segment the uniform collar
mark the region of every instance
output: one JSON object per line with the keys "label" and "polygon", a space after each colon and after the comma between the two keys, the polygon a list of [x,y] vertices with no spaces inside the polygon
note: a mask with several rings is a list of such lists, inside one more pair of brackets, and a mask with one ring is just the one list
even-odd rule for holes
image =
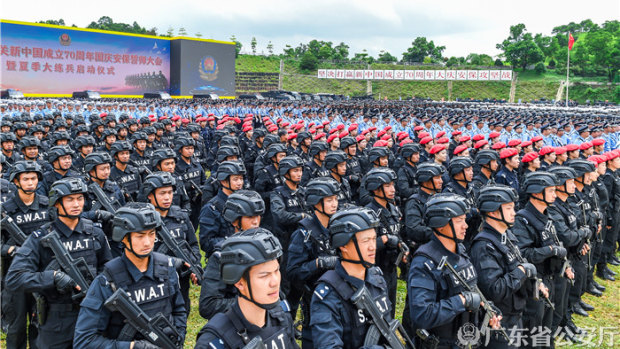
{"label": "uniform collar", "polygon": [[125,265],[128,272],[134,282],[138,282],[142,277],[146,277],[150,279],[154,280],[154,265],[152,253],[149,259],[147,269],[145,272],[141,272],[127,257],[125,254],[126,252],[121,255],[121,259]]}
{"label": "uniform collar", "polygon": [[39,209],[39,200],[40,196],[39,195],[35,193],[34,200],[30,206],[26,205],[21,199],[19,195],[16,193],[14,197],[15,197],[15,202],[22,212],[27,213],[25,212],[32,211],[38,211]]}
{"label": "uniform collar", "polygon": [[82,233],[84,228],[83,223],[83,219],[80,218],[74,230],[72,230],[59,219],[55,219],[53,222],[55,228],[66,237],[68,237],[75,232],[78,233]]}
{"label": "uniform collar", "polygon": [[[251,323],[246,319],[241,310],[239,306],[238,297],[231,309],[234,314],[237,318],[241,320],[242,326],[243,328],[247,329],[247,333],[257,333],[261,331],[261,328]],[[264,328],[271,327],[271,323],[268,309],[266,312],[266,320]]]}

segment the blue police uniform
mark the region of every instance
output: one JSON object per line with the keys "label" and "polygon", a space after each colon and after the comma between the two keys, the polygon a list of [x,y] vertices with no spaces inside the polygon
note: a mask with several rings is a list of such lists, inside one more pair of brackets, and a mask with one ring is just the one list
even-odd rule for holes
{"label": "blue police uniform", "polygon": [[142,273],[124,254],[105,264],[103,272],[95,278],[82,302],[75,331],[74,348],[129,348],[131,341],[144,339],[138,332],[133,338],[119,337],[126,325],[124,316],[118,312],[112,312],[104,306],[105,301],[119,288],[127,292],[129,296],[148,316],[152,317],[160,313],[167,317],[170,322],[181,336],[178,340],[182,343],[185,335],[187,314],[185,309],[184,302],[179,289],[177,273],[169,257],[153,252],[149,258],[147,270]]}
{"label": "blue police uniform", "polygon": [[48,302],[47,318],[44,324],[39,326],[39,333],[37,339],[38,348],[71,348],[73,340],[73,334],[78,314],[79,306],[72,299],[71,294],[60,294],[54,285],[54,270],[46,270],[55,257],[51,250],[41,244],[41,238],[53,231],[57,232],[60,239],[67,250],[73,258],[83,258],[94,275],[103,268],[104,263],[111,259],[110,249],[106,238],[100,228],[96,227],[92,221],[81,218],[73,231],[58,219],[46,224],[29,236],[23,246],[19,248],[7,275],[6,286],[11,289],[19,289],[25,292],[38,292]]}
{"label": "blue police uniform", "polygon": [[225,312],[218,313],[202,328],[197,338],[196,349],[240,349],[245,347],[248,342],[256,337],[260,337],[263,343],[267,348],[280,349],[297,349],[299,347],[295,341],[294,335],[293,322],[290,316],[288,306],[285,302],[281,302],[272,309],[267,311],[265,326],[259,327],[249,322],[243,314],[236,299],[232,306]]}
{"label": "blue police uniform", "polygon": [[206,258],[209,258],[213,252],[216,244],[230,236],[234,233],[234,229],[230,223],[224,219],[222,213],[228,196],[220,189],[215,197],[202,207],[199,220],[200,227],[199,228],[199,236],[200,246],[204,253]]}
{"label": "blue police uniform", "polygon": [[392,305],[387,294],[387,285],[379,268],[373,267],[366,270],[365,279],[363,280],[348,275],[339,261],[334,270],[327,271],[319,280],[317,286],[312,295],[311,308],[311,319],[310,324],[314,341],[314,347],[319,348],[360,348],[364,346],[365,337],[372,323],[372,319],[368,313],[361,310],[350,301],[356,290],[365,286],[375,304],[386,320],[391,320]]}

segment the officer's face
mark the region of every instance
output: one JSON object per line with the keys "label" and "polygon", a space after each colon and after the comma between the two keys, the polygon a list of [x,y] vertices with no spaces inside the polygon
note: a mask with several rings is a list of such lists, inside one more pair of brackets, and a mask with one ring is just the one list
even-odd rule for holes
{"label": "officer's face", "polygon": [[362,256],[358,256],[353,240],[349,241],[342,250],[343,256],[344,258],[354,260],[360,260],[360,258],[367,262],[371,263],[375,263],[376,251],[376,239],[377,241],[376,231],[373,229],[370,229],[362,231],[356,233],[356,238],[361,255]]}
{"label": "officer's face", "polygon": [[536,159],[532,160],[530,165],[532,169],[536,169],[540,168],[540,159],[538,158],[534,158]]}
{"label": "officer's face", "polygon": [[515,169],[519,167],[520,160],[518,155],[516,155],[508,159],[507,164],[509,166],[513,169]]}
{"label": "officer's face", "polygon": [[[167,187],[158,188],[154,190],[154,198],[153,193],[148,196],[150,200],[153,205],[158,206],[165,208],[169,208],[172,204],[173,198],[173,188],[171,186]],[[156,203],[155,201],[156,198]]]}
{"label": "officer's face", "polygon": [[148,134],[147,137],[148,142],[150,143],[154,142],[156,135],[154,134]]}
{"label": "officer's face", "polygon": [[437,190],[441,190],[442,189],[443,181],[442,177],[443,176],[439,175],[432,178],[432,179],[434,186]]}
{"label": "officer's face", "polygon": [[36,173],[32,172],[26,172],[28,173],[23,173],[19,175],[19,180],[14,180],[18,183],[22,190],[27,191],[35,191],[38,184],[38,177]]}
{"label": "officer's face", "polygon": [[95,168],[91,171],[91,176],[93,175],[98,178],[102,180],[106,180],[109,178],[111,167],[109,163],[103,163],[105,164],[100,164],[95,166]]}
{"label": "officer's face", "polygon": [[606,162],[601,162],[597,167],[597,179],[599,175],[600,176],[604,175],[607,169],[607,167]]}
{"label": "officer's face", "polygon": [[71,155],[62,155],[64,156],[60,156],[56,161],[57,162],[60,169],[63,170],[67,170],[71,167],[72,163],[72,159]]}
{"label": "officer's face", "polygon": [[161,161],[159,164],[160,170],[164,172],[166,172],[173,173],[175,169],[175,159],[171,158],[170,159],[166,159]]}
{"label": "officer's face", "polygon": [[242,231],[244,231],[250,229],[258,228],[260,225],[261,221],[261,217],[262,216],[259,215],[255,216],[242,216],[240,219],[240,226]]}
{"label": "officer's face", "polygon": [[186,158],[190,158],[193,156],[194,152],[194,146],[186,146],[182,148],[181,149],[181,155]]}
{"label": "officer's face", "polygon": [[242,294],[249,298],[253,297],[254,301],[260,304],[268,304],[277,302],[279,298],[280,283],[281,279],[279,262],[276,260],[272,260],[267,262],[253,266],[249,270],[248,276],[251,283],[252,295],[251,295],[246,281],[244,277],[235,285]]}
{"label": "officer's face", "polygon": [[[565,183],[565,191],[569,194],[574,194],[576,189],[575,180],[573,179],[568,179]],[[560,189],[562,189],[561,187]]]}
{"label": "officer's face", "polygon": [[31,147],[26,147],[22,150],[27,158],[32,159],[34,159],[38,157],[38,147],[34,146],[29,146]]}
{"label": "officer's face", "polygon": [[348,155],[351,156],[355,156],[356,154],[357,149],[356,145],[352,144],[354,145],[349,146],[347,149]]}
{"label": "officer's face", "polygon": [[390,200],[393,200],[395,196],[395,187],[394,182],[389,182],[391,183],[383,184],[382,186],[385,197]]}
{"label": "officer's face", "polygon": [[242,189],[244,182],[244,180],[243,175],[232,175],[229,177],[230,187],[233,191],[236,191]]}
{"label": "officer's face", "polygon": [[447,151],[444,149],[436,154],[436,158],[438,161],[443,163],[444,162],[447,160]]}
{"label": "officer's face", "polygon": [[297,182],[301,181],[301,179],[303,172],[302,167],[297,167],[289,170],[289,174],[288,172],[290,178],[293,182]]}
{"label": "officer's face", "polygon": [[280,152],[276,154],[275,158],[275,162],[278,164],[280,163],[281,159],[285,157],[286,155],[286,153],[284,152]]}
{"label": "officer's face", "polygon": [[379,158],[379,166],[384,167],[388,167],[389,161],[389,157],[387,156],[383,156]]}
{"label": "officer's face", "polygon": [[614,171],[620,168],[620,157],[618,157],[609,162],[609,164],[610,170]]}
{"label": "officer's face", "polygon": [[134,143],[136,148],[136,149],[140,151],[144,151],[146,147],[147,142],[145,141],[147,140],[138,140]]}
{"label": "officer's face", "polygon": [[131,239],[131,247],[136,254],[143,255],[147,255],[151,253],[153,249],[156,238],[156,233],[155,229],[137,232],[133,232],[125,236],[122,241],[129,249],[129,239]]}
{"label": "officer's face", "polygon": [[[457,239],[463,240],[465,238],[466,232],[468,226],[466,222],[466,215],[462,215],[457,217],[452,218],[454,229]],[[450,229],[449,227],[448,225],[448,229]]]}
{"label": "officer's face", "polygon": [[568,157],[568,155],[565,151],[565,153],[560,154],[556,156],[556,161],[560,162],[562,163],[566,161]]}
{"label": "officer's face", "polygon": [[8,151],[12,151],[14,148],[14,142],[12,141],[4,141],[6,142],[2,142],[2,146],[3,150]]}
{"label": "officer's face", "polygon": [[[336,213],[338,206],[338,199],[337,195],[332,195],[334,196],[329,196],[322,199],[323,210],[327,215],[331,215],[335,213]],[[317,206],[321,204],[319,202],[319,204]]]}
{"label": "officer's face", "polygon": [[117,153],[116,156],[117,160],[124,163],[128,162],[130,157],[130,151],[126,150],[125,150]]}
{"label": "officer's face", "polygon": [[105,142],[110,145],[114,143],[114,141],[115,143],[117,138],[116,135],[108,135],[107,137],[106,135]]}
{"label": "officer's face", "polygon": [[336,170],[339,176],[344,176],[346,173],[346,162],[342,162],[338,164],[337,163]]}
{"label": "officer's face", "polygon": [[[59,214],[63,214],[73,216],[77,216],[81,214],[83,209],[85,199],[83,194],[71,194],[60,199],[55,205],[58,210]],[[62,202],[62,205],[59,203]]]}
{"label": "officer's face", "polygon": [[[503,211],[503,216],[505,221],[511,224],[515,222],[516,211],[515,213],[515,203],[511,202],[509,203],[502,204],[500,209]],[[489,214],[491,215],[498,219],[501,219],[501,216],[499,212],[493,212]]]}
{"label": "officer's face", "polygon": [[464,169],[464,175],[465,179],[467,182],[471,182],[473,179],[473,167],[468,167]]}
{"label": "officer's face", "polygon": [[327,150],[323,150],[325,151],[321,151],[318,153],[319,161],[324,161],[325,157],[327,153]]}

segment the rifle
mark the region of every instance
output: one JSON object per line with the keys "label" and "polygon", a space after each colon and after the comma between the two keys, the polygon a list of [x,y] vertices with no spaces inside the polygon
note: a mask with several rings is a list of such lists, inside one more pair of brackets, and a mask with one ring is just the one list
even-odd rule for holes
{"label": "rifle", "polygon": [[[372,319],[372,324],[367,333],[365,339],[364,346],[377,345],[381,337],[385,338],[392,349],[398,349],[415,348],[412,342],[405,331],[401,323],[396,318],[388,322],[384,317],[373,300],[366,287],[362,285],[351,298],[351,301],[361,310],[369,313]],[[398,336],[397,331],[404,340],[404,344]]]}
{"label": "rifle", "polygon": [[166,317],[159,313],[153,317],[149,317],[128,295],[122,288],[118,288],[105,302],[104,304],[111,312],[118,311],[126,318],[126,322],[138,332],[143,335],[145,339],[155,345],[165,349],[181,349],[181,344],[174,341],[162,330],[166,328],[171,329],[173,337],[180,338],[178,331],[172,325]]}
{"label": "rifle", "polygon": [[[479,289],[477,285],[471,286],[467,283],[465,281],[461,276],[447,260],[447,256],[444,256],[437,267],[440,271],[443,267],[447,267],[450,272],[466,290],[470,292],[474,292],[478,293],[483,304],[482,306],[486,313],[486,315],[483,321],[483,327],[489,326],[487,325],[491,317],[499,315],[497,311],[493,308],[490,303]],[[511,340],[503,327],[499,329],[502,336],[511,344]]]}
{"label": "rifle", "polygon": [[[190,265],[189,270],[190,273],[194,273],[196,275],[197,281],[200,284],[203,278],[203,270],[199,263],[197,266],[193,261],[197,257],[192,254],[195,258],[191,259],[189,257],[181,247],[181,246],[185,248],[189,251],[191,251],[189,244],[185,241],[180,242],[175,239],[171,234],[168,228],[163,224],[162,224],[158,233],[159,236],[164,244],[167,248],[175,257],[180,259],[184,262],[186,262]],[[200,260],[198,257],[198,261]]]}
{"label": "rifle", "polygon": [[243,347],[240,349],[266,349],[266,347],[262,340],[263,339],[259,336],[255,337],[250,341]]}
{"label": "rifle", "polygon": [[15,222],[13,218],[8,215],[4,212],[1,212],[2,218],[0,222],[0,226],[6,230],[16,243],[19,247],[23,245],[27,238],[25,234],[19,227]]}
{"label": "rifle", "polygon": [[106,210],[111,213],[115,213],[120,207],[117,201],[111,201],[107,195],[106,196],[101,187],[96,183],[92,183],[88,185],[88,189],[94,194],[101,205]]}
{"label": "rifle", "polygon": [[[588,226],[586,216],[586,211],[583,200],[581,200],[576,204],[581,208],[583,217],[583,227],[589,229]],[[588,253],[586,261],[587,270],[591,270],[591,250],[588,250]],[[590,236],[591,234],[590,233],[587,237],[585,242],[590,246],[591,240]]]}
{"label": "rifle", "polygon": [[[563,263],[560,271],[560,275],[561,277],[565,277],[569,280],[568,281],[571,286],[574,285],[574,279],[567,278],[565,275],[567,268],[571,268],[571,264],[566,255],[563,259]],[[562,247],[564,247],[562,242],[561,242],[557,236],[554,225],[553,227],[552,225],[552,231],[550,232],[556,244]]]}
{"label": "rifle", "polygon": [[[514,252],[517,259],[521,263],[528,263],[527,259],[521,255],[520,250],[514,245],[510,239],[506,235],[506,241],[510,247],[510,249]],[[534,294],[533,296],[534,300],[540,300],[540,292],[539,287],[542,282],[542,279],[536,276],[534,286]],[[544,302],[545,300],[545,305],[553,310],[555,310],[554,304],[553,304],[548,297],[543,297]]]}
{"label": "rifle", "polygon": [[85,296],[90,284],[94,279],[95,277],[83,257],[74,259],[62,243],[57,232],[52,231],[41,239],[41,244],[46,247],[50,248],[54,254],[61,269],[75,281],[80,288],[81,289],[77,294],[74,288],[72,298],[75,301],[81,299]]}

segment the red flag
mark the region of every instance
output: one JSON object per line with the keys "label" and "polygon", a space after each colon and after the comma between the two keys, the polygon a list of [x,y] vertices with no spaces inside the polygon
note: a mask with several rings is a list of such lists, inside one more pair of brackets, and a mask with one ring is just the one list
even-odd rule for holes
{"label": "red flag", "polygon": [[573,45],[575,40],[571,33],[569,33],[568,48],[570,50],[572,50]]}

